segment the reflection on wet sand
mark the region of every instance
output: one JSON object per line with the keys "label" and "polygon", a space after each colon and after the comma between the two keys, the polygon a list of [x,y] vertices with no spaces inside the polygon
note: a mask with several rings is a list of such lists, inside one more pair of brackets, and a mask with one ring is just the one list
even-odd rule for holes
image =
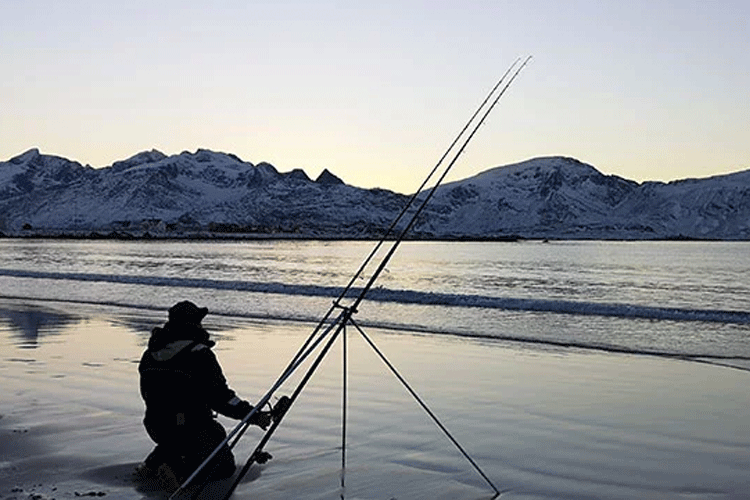
{"label": "reflection on wet sand", "polygon": [[81,318],[59,310],[27,304],[3,303],[0,307],[0,323],[1,327],[10,331],[19,347],[30,348],[37,348],[42,341],[42,337],[59,334],[67,327],[82,320]]}

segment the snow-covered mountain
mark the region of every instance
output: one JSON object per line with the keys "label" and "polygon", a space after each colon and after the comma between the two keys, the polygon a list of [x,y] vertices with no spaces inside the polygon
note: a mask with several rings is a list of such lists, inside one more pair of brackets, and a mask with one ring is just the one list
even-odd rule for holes
{"label": "snow-covered mountain", "polygon": [[570,158],[548,157],[492,169],[471,178],[445,185],[438,189],[431,203],[429,221],[419,228],[427,232],[486,237],[513,235],[525,237],[619,239],[689,238],[708,239],[750,239],[750,170],[711,178],[682,180],[668,183],[648,182],[641,184],[615,176],[606,176],[591,166]]}
{"label": "snow-covered mountain", "polygon": [[[42,154],[36,148],[0,164],[0,231],[6,235],[111,233],[176,237],[236,234],[296,235],[304,237],[344,238],[377,237],[383,233],[410,197],[382,189],[367,190],[349,186],[327,170],[313,181],[301,169],[282,174],[268,163],[253,165],[233,155],[203,150],[168,156],[153,149],[99,170],[59,157]],[[750,171],[705,179],[666,183],[649,182],[641,184],[614,176],[605,176],[593,167],[570,158],[550,157],[492,169],[476,176],[439,187],[412,234],[426,238],[601,238],[605,239],[680,238],[750,239]]]}
{"label": "snow-covered mountain", "polygon": [[379,227],[388,225],[403,204],[404,196],[384,190],[366,190],[348,186],[326,170],[313,182],[301,169],[281,174],[272,165],[265,163],[254,165],[232,155],[203,150],[168,157],[157,151],[143,152],[105,168],[95,169],[62,158],[40,154],[38,150],[31,150],[0,165],[0,230],[8,234],[38,233],[117,232],[140,235],[147,231],[152,235],[173,236],[214,233],[301,233],[307,236],[329,237],[340,234],[355,237],[376,235]]}

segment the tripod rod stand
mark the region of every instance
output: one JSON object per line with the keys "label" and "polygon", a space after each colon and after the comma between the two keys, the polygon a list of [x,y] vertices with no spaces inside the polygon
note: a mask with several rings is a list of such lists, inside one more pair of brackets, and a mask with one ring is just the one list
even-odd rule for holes
{"label": "tripod rod stand", "polygon": [[[494,499],[500,494],[499,490],[442,423],[427,405],[361,327],[353,318],[351,309],[344,308],[344,312],[337,325],[335,331],[310,366],[290,397],[290,407],[295,402],[338,338],[343,333],[342,340],[343,346],[342,415],[341,476],[341,499],[344,500],[345,494],[347,418],[348,366],[348,350],[346,330],[347,325],[352,325],[409,393],[490,487],[495,493]],[[264,447],[283,419],[279,419],[274,421],[244,465],[230,487],[223,500],[228,499],[249,469],[257,460]],[[317,344],[310,348],[317,348]]]}

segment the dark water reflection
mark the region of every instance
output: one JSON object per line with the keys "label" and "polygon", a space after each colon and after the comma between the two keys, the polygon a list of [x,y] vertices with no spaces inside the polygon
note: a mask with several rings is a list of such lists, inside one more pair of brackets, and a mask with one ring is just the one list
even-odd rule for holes
{"label": "dark water reflection", "polygon": [[6,304],[0,304],[0,328],[8,330],[18,346],[25,348],[36,348],[42,343],[45,337],[57,335],[70,325],[82,320],[77,316],[55,309],[26,304]]}

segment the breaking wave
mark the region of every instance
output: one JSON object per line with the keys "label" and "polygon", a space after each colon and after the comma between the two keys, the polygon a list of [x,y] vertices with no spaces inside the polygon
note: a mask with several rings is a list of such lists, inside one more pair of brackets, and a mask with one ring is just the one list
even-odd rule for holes
{"label": "breaking wave", "polygon": [[[367,300],[371,301],[436,306],[557,313],[564,314],[679,321],[696,321],[720,323],[750,324],[750,313],[730,310],[697,309],[574,301],[497,297],[468,294],[453,294],[379,288],[368,291]],[[42,272],[26,270],[0,269],[0,276],[23,278],[126,284],[159,287],[212,289],[219,290],[316,297],[338,297],[343,291],[342,287],[271,282],[236,281],[171,277],[141,276],[87,273]],[[352,288],[347,295],[356,296],[361,288]]]}

